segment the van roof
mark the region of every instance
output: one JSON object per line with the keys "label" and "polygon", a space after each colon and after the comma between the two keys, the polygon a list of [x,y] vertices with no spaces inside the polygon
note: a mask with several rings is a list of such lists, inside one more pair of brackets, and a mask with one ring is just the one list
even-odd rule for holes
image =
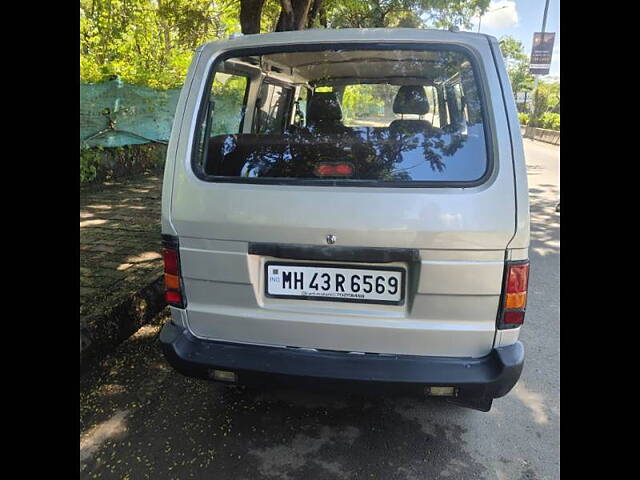
{"label": "van roof", "polygon": [[454,32],[446,30],[407,28],[361,28],[327,29],[314,29],[233,36],[227,39],[208,43],[201,46],[198,50],[237,48],[304,43],[330,43],[385,42],[398,42],[402,43],[445,42],[466,45],[470,45],[480,41],[495,40],[495,37],[482,33],[477,33],[465,31]]}

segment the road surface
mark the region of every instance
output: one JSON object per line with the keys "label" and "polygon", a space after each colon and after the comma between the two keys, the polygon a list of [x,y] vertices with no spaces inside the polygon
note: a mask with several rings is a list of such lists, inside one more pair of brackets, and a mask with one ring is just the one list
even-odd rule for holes
{"label": "road surface", "polygon": [[394,396],[362,397],[348,394],[277,389],[245,390],[184,378],[168,367],[158,349],[157,336],[166,312],[121,345],[116,352],[81,378],[80,478],[137,479],[147,478],[212,479],[500,479],[559,479],[559,469],[559,326],[559,214],[553,210],[559,199],[559,148],[551,145],[525,140],[531,199],[532,228],[530,298],[526,322],[521,336],[528,354],[521,380],[509,395],[495,401],[489,414],[465,409],[434,400]]}

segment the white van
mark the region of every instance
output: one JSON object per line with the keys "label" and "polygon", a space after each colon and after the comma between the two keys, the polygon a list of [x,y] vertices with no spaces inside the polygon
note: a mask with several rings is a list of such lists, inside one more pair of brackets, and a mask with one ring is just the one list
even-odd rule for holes
{"label": "white van", "polygon": [[525,351],[518,338],[524,319],[527,296],[529,225],[527,179],[520,130],[511,89],[496,38],[474,33],[410,29],[343,29],[249,35],[204,45],[197,50],[178,103],[167,156],[162,197],[162,215],[166,292],[173,319],[163,327],[160,339],[167,359],[180,373],[225,382],[297,380],[338,383],[346,387],[374,383],[387,387],[412,389],[484,411],[516,384],[522,369]]}

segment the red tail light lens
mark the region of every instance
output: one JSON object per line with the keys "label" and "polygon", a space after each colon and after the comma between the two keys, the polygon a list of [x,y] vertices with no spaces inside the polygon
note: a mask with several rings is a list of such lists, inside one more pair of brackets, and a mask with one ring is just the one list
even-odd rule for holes
{"label": "red tail light lens", "polygon": [[165,298],[168,304],[178,307],[182,306],[182,296],[180,292],[172,290],[167,290],[165,293]]}
{"label": "red tail light lens", "polygon": [[527,289],[529,269],[529,261],[525,263],[511,264],[509,266],[507,284],[507,293],[526,293]]}
{"label": "red tail light lens", "polygon": [[168,274],[174,275],[178,275],[178,255],[177,250],[173,247],[165,247],[163,251],[164,267],[164,272]]}
{"label": "red tail light lens", "polygon": [[503,317],[503,323],[507,325],[511,325],[518,326],[523,324],[525,312],[523,311],[505,311]]}
{"label": "red tail light lens", "polygon": [[178,244],[177,238],[163,235],[163,251],[164,269],[165,291],[165,298],[167,303],[172,306],[184,309],[185,305],[182,289]]}
{"label": "red tail light lens", "polygon": [[352,165],[345,163],[341,163],[343,164],[338,164],[334,166],[334,171],[335,175],[342,176],[351,176],[353,173],[353,169]]}
{"label": "red tail light lens", "polygon": [[503,294],[503,303],[501,306],[498,322],[498,328],[502,329],[513,328],[523,325],[526,309],[529,271],[529,261],[517,261],[515,262],[508,262],[506,266],[506,276]]}
{"label": "red tail light lens", "polygon": [[352,176],[354,169],[352,164],[348,163],[344,163],[319,163],[315,168],[315,174],[318,176],[339,177]]}

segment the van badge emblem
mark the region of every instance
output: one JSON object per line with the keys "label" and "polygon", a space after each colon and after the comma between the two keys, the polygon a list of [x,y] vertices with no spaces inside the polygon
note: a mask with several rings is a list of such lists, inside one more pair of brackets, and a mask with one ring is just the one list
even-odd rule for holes
{"label": "van badge emblem", "polygon": [[326,237],[326,240],[327,244],[332,245],[336,243],[336,235],[332,234],[328,234]]}

